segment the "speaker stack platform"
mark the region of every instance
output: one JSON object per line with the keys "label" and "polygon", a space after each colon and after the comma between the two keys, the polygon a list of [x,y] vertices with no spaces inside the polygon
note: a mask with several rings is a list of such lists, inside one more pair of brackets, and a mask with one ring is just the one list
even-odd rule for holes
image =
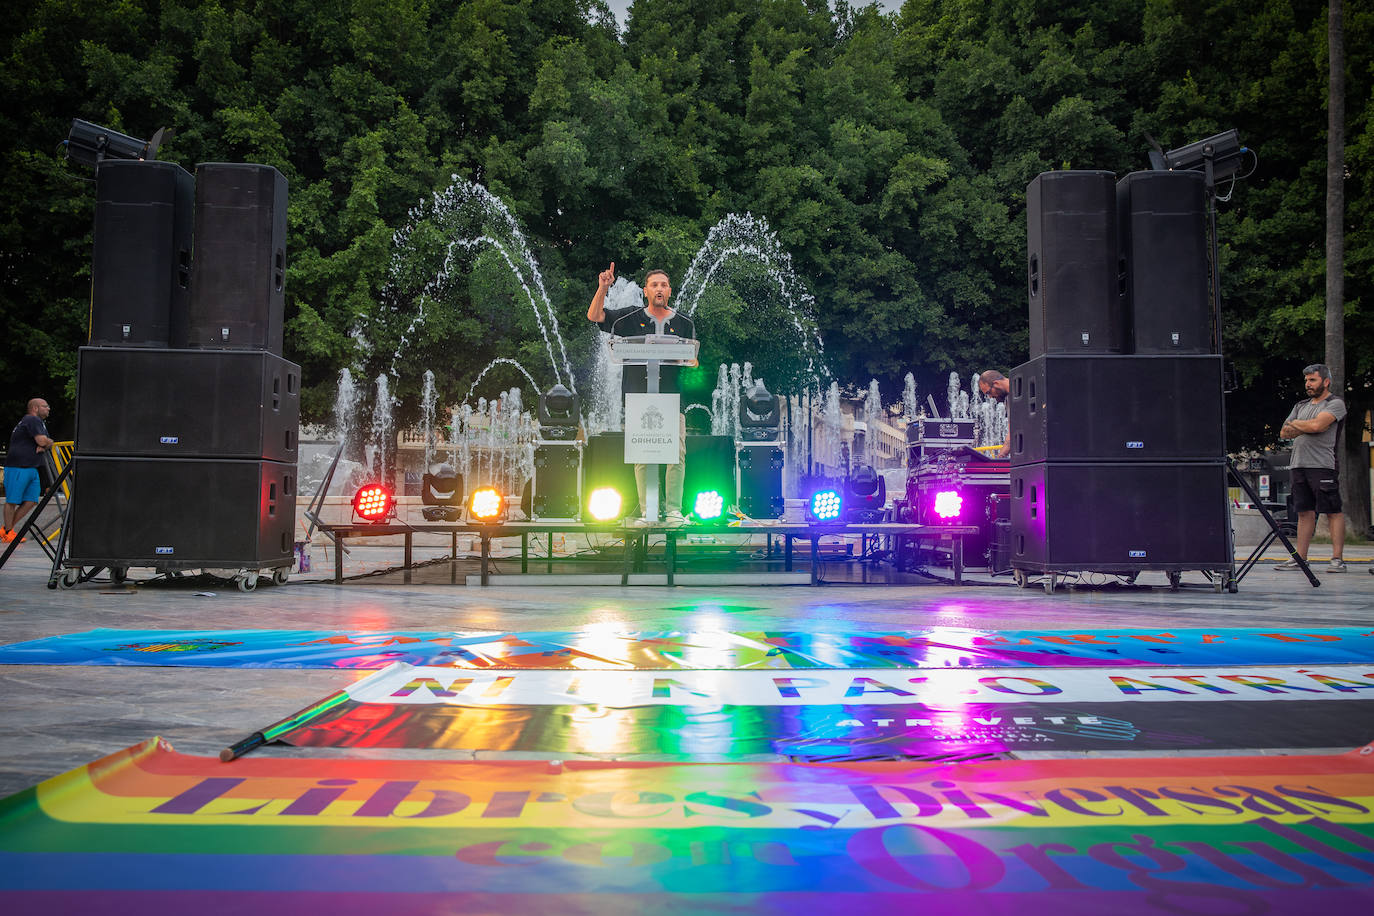
{"label": "speaker stack platform", "polygon": [[1117,180],[1109,171],[1062,171],[1040,174],[1027,189],[1028,259],[1031,359],[1010,372],[1011,467],[1010,562],[1021,585],[1027,573],[1050,574],[1045,586],[1052,591],[1058,574],[1097,572],[1131,577],[1145,570],[1164,570],[1174,586],[1185,569],[1205,570],[1224,583],[1233,563],[1227,499],[1221,357],[1214,351],[1209,307],[1202,175],[1194,172],[1141,172]]}
{"label": "speaker stack platform", "polygon": [[106,161],[98,167],[90,346],[79,351],[75,469],[76,493],[71,509],[69,566],[151,567],[166,571],[205,568],[237,570],[240,588],[252,588],[260,570],[269,569],[283,582],[293,561],[301,370],[282,356],[287,182],[273,167],[247,164],[201,164],[195,177],[165,162]]}

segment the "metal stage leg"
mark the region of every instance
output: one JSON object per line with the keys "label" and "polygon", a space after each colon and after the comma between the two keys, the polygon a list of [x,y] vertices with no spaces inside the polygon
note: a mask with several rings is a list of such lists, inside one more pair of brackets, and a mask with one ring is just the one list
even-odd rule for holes
{"label": "metal stage leg", "polygon": [[819,535],[810,535],[811,563],[811,584],[816,586],[819,582],[819,549],[818,547]]}
{"label": "metal stage leg", "polygon": [[483,587],[489,585],[490,532],[483,531],[481,537],[480,583]]}
{"label": "metal stage leg", "polygon": [[457,548],[457,530],[451,530],[450,573],[450,585],[457,585],[457,558],[456,554]]}
{"label": "metal stage leg", "polygon": [[793,568],[793,553],[792,546],[793,536],[791,533],[784,535],[784,568],[786,572],[791,572]]}
{"label": "metal stage leg", "polygon": [[547,553],[546,572],[552,575],[553,560],[552,549],[553,535],[555,534],[551,531],[547,533]]}
{"label": "metal stage leg", "polygon": [[522,532],[521,537],[521,570],[522,574],[528,574],[528,532]]}
{"label": "metal stage leg", "polygon": [[955,584],[962,584],[963,560],[963,535],[954,535],[951,556]]}
{"label": "metal stage leg", "polygon": [[411,573],[413,557],[412,542],[412,533],[408,530],[404,535],[404,565],[403,582],[406,584],[411,584]]}
{"label": "metal stage leg", "polygon": [[632,562],[632,555],[634,548],[633,541],[638,538],[630,529],[626,528],[623,539],[623,563],[621,581],[621,586],[627,586]]}
{"label": "metal stage leg", "polygon": [[343,536],[336,531],[333,538],[335,551],[335,573],[334,578],[335,584],[342,584],[343,580],[343,559],[344,555],[343,546]]}
{"label": "metal stage leg", "polygon": [[665,556],[667,567],[667,586],[674,586],[675,558],[676,554],[677,532],[674,528],[666,532]]}

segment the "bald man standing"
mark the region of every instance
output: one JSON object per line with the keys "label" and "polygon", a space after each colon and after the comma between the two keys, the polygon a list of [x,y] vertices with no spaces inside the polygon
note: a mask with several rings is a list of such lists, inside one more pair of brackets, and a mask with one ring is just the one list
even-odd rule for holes
{"label": "bald man standing", "polygon": [[43,453],[53,446],[53,440],[48,436],[45,421],[51,411],[48,404],[43,398],[32,398],[27,405],[27,412],[12,431],[4,469],[5,498],[3,531],[0,531],[0,541],[9,542],[15,540],[17,527],[38,502],[41,492],[38,469]]}

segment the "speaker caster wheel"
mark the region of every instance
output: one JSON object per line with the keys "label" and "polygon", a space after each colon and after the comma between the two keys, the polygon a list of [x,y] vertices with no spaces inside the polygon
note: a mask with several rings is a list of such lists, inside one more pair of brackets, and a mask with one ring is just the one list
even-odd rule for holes
{"label": "speaker caster wheel", "polygon": [[1026,588],[1028,585],[1028,578],[1026,572],[1021,569],[1013,569],[1013,579],[1017,588],[1022,589]]}
{"label": "speaker caster wheel", "polygon": [[1056,584],[1056,574],[1050,572],[1044,582],[1044,587],[1046,594],[1054,595]]}
{"label": "speaker caster wheel", "polygon": [[239,591],[247,593],[253,591],[257,585],[257,575],[251,573],[236,577],[236,584]]}
{"label": "speaker caster wheel", "polygon": [[116,584],[122,584],[127,580],[128,574],[128,567],[112,567],[110,571],[112,580]]}
{"label": "speaker caster wheel", "polygon": [[1181,578],[1181,572],[1171,572],[1173,571],[1167,573],[1168,580],[1171,591],[1178,591],[1180,586]]}
{"label": "speaker caster wheel", "polygon": [[284,585],[289,581],[290,572],[288,568],[284,567],[279,567],[273,570],[272,577],[272,581],[274,585]]}
{"label": "speaker caster wheel", "polygon": [[64,589],[70,589],[75,587],[80,582],[81,572],[80,568],[68,568],[63,571],[58,581],[59,586]]}

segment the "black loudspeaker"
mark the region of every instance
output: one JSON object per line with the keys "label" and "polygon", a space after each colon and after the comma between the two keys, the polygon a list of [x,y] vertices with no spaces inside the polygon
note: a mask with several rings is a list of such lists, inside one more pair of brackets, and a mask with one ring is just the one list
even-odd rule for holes
{"label": "black loudspeaker", "polygon": [[1011,370],[1010,381],[1011,465],[1016,466],[1045,461],[1134,461],[1221,460],[1225,455],[1221,356],[1205,355],[1175,356],[1087,356],[1052,354],[1036,358]]}
{"label": "black loudspeaker", "polygon": [[774,445],[752,445],[741,443],[738,452],[738,507],[743,514],[751,518],[778,518],[783,514],[782,473],[784,458],[782,450]]}
{"label": "black loudspeaker", "polygon": [[258,351],[159,350],[89,347],[79,349],[76,449],[81,454],[119,456],[263,459],[293,463],[297,460],[300,401],[300,368],[276,355]]}
{"label": "black loudspeaker", "polygon": [[268,461],[94,457],[77,453],[74,474],[77,482],[69,517],[72,563],[88,566],[150,566],[164,568],[257,568],[290,564],[293,560],[296,466]]}
{"label": "black loudspeaker", "polygon": [[97,167],[90,323],[90,343],[97,345],[164,347],[185,345],[190,297],[194,178],[174,163],[153,161],[105,160]]}
{"label": "black loudspeaker", "polygon": [[287,186],[286,178],[272,166],[249,164],[203,163],[197,166],[193,277],[188,345],[197,348],[229,348],[266,350],[281,355],[283,338]]}
{"label": "black loudspeaker", "polygon": [[543,443],[536,446],[533,460],[532,501],[526,512],[533,519],[575,519],[579,517],[581,505],[580,493],[582,448],[579,443]]}
{"label": "black loudspeaker", "polygon": [[722,511],[728,509],[736,498],[737,490],[735,472],[735,442],[731,435],[689,435],[686,439],[686,456],[684,472],[683,504],[680,510],[685,514],[693,513],[696,509],[695,500],[698,493],[710,490],[717,492],[722,500]]}
{"label": "black loudspeaker", "polygon": [[1204,177],[1200,171],[1142,171],[1128,174],[1117,183],[1118,238],[1124,282],[1125,311],[1131,327],[1132,348],[1135,353],[1214,353],[1209,299]]}
{"label": "black loudspeaker", "polygon": [[1120,353],[1127,351],[1127,327],[1117,274],[1116,175],[1106,171],[1061,171],[1041,173],[1027,186],[1028,283],[1030,356],[1059,352]]}
{"label": "black loudspeaker", "polygon": [[591,493],[595,490],[604,487],[611,487],[621,494],[624,514],[632,514],[638,502],[637,489],[634,473],[634,466],[624,462],[624,432],[605,432],[588,437],[583,453],[582,494],[582,505],[586,506]]}
{"label": "black loudspeaker", "polygon": [[1187,464],[1139,464],[1127,463],[1071,464],[1051,462],[1011,468],[1011,514],[1012,566],[1037,571],[1125,571],[1165,567],[1226,569],[1231,566],[1226,464],[1219,462]]}

